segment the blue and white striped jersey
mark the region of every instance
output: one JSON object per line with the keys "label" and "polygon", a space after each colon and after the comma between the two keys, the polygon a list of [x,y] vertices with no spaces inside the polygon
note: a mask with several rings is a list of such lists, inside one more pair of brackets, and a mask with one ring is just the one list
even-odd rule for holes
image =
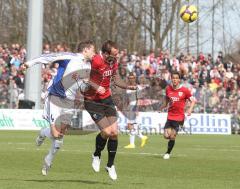
{"label": "blue and white striped jersey", "polygon": [[[89,78],[91,67],[91,66],[90,62],[86,61],[81,53],[53,53],[49,54],[44,54],[27,62],[26,61],[26,65],[30,67],[32,66],[40,63],[45,64],[58,63],[59,65],[56,76],[50,81],[48,88],[48,94],[56,96],[63,98],[67,98],[71,100],[75,100],[76,93],[83,81],[83,80],[87,81]],[[77,80],[75,80],[72,76],[74,75],[72,74],[76,74],[81,78]]]}

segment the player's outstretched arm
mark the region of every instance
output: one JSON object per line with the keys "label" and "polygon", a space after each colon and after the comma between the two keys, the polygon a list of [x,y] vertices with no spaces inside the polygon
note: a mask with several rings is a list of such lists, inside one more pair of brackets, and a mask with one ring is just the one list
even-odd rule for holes
{"label": "player's outstretched arm", "polygon": [[120,76],[118,70],[115,75],[113,77],[114,84],[119,87],[123,89],[136,90],[137,88],[137,86],[129,86],[126,82],[122,80]]}
{"label": "player's outstretched arm", "polygon": [[28,61],[25,63],[26,67],[30,67],[35,65],[38,64],[49,64],[53,63],[57,61],[68,59],[70,59],[77,55],[73,53],[69,53],[65,52],[66,53],[57,53],[43,54],[40,56]]}

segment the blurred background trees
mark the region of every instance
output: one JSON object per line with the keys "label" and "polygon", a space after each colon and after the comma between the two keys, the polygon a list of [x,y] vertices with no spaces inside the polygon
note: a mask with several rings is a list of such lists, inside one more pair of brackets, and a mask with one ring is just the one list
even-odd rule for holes
{"label": "blurred background trees", "polygon": [[[72,49],[75,49],[77,43],[84,39],[93,39],[99,47],[102,42],[107,39],[111,39],[117,42],[123,50],[124,47],[130,52],[136,51],[140,53],[148,52],[153,49],[155,52],[164,49],[168,49],[171,54],[176,54],[182,51],[194,53],[204,52],[213,54],[220,50],[227,54],[231,54],[235,56],[239,51],[239,40],[233,33],[235,32],[228,28],[229,22],[233,21],[229,16],[225,10],[229,10],[239,18],[239,11],[237,6],[235,0],[226,2],[222,0],[212,0],[207,2],[198,0],[120,0],[44,0],[44,37],[43,42],[52,44],[59,43],[65,44]],[[26,44],[27,18],[27,10],[28,0],[0,0],[0,43],[15,43]],[[180,19],[178,13],[181,6],[188,3],[197,5],[200,12],[198,21],[191,24],[183,23]]]}

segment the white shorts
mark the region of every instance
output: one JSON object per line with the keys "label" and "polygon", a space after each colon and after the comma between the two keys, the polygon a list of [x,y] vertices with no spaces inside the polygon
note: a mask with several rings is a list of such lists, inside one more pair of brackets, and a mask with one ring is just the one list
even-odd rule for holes
{"label": "white shorts", "polygon": [[50,95],[48,95],[45,99],[45,101],[43,113],[43,118],[47,120],[51,125],[54,124],[57,126],[60,126],[61,124],[62,123],[67,125],[71,125],[72,118],[74,113],[74,108],[73,110],[74,105],[74,101],[72,100],[64,99],[56,96]]}

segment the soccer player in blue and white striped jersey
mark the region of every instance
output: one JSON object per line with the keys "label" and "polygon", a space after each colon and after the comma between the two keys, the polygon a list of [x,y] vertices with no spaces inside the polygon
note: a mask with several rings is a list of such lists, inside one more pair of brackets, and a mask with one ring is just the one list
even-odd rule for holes
{"label": "soccer player in blue and white striped jersey", "polygon": [[42,171],[42,175],[47,175],[48,171],[52,164],[53,159],[55,155],[60,148],[63,143],[63,137],[67,129],[71,125],[71,121],[74,111],[74,105],[76,98],[79,94],[79,91],[83,92],[88,89],[89,85],[88,82],[91,66],[90,61],[95,54],[95,46],[93,42],[89,41],[84,41],[86,42],[81,42],[78,46],[78,53],[60,53],[44,54],[36,58],[25,63],[26,67],[30,67],[40,63],[45,64],[58,63],[58,67],[56,76],[49,82],[46,98],[45,100],[43,117],[50,123],[50,127],[48,128],[41,129],[40,133],[36,140],[37,147],[41,145],[46,137],[51,138],[52,144],[48,154],[45,156]]}

